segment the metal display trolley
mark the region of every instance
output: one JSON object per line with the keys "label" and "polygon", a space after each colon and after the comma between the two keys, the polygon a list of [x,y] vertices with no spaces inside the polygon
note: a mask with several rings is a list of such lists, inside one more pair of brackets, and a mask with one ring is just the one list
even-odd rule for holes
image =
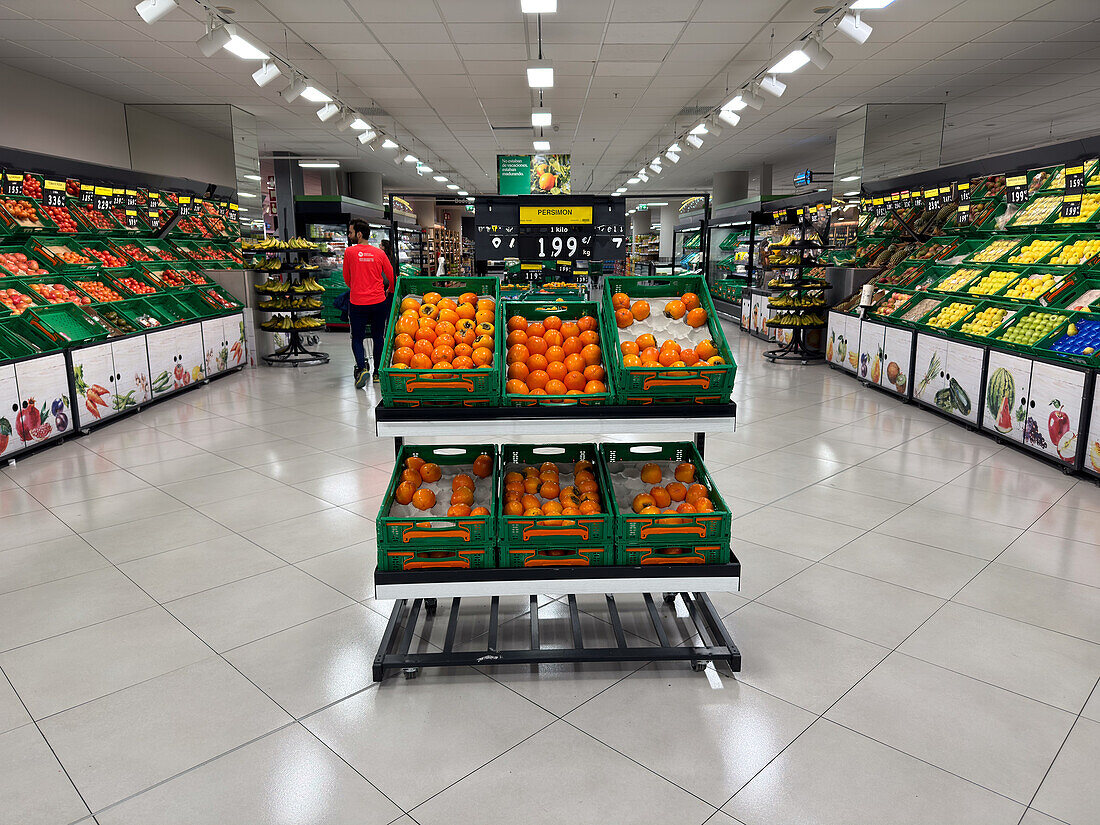
{"label": "metal display trolley", "polygon": [[[741,565],[733,555],[729,563],[718,565],[666,565],[595,567],[536,567],[471,570],[437,569],[375,572],[375,598],[395,601],[374,662],[374,681],[381,681],[388,671],[400,669],[408,679],[417,676],[421,668],[463,665],[605,662],[688,661],[696,671],[704,669],[708,661],[725,661],[734,672],[740,671],[741,655],[706,591],[738,591]],[[495,408],[376,408],[376,435],[395,438],[395,456],[407,437],[436,437],[459,424],[466,439],[503,442],[516,436],[544,436],[586,434],[612,436],[624,433],[675,433],[691,420],[696,447],[703,455],[706,433],[733,431],[737,405],[730,403],[709,405],[640,407],[636,406]],[[541,645],[538,595],[566,593],[572,646],[548,648]],[[500,649],[499,601],[502,596],[528,596],[530,601],[528,648]],[[463,598],[490,597],[489,625],[483,648],[455,650]],[[577,594],[604,594],[615,646],[593,646],[584,639]],[[637,646],[628,644],[615,595],[641,593],[658,644]],[[682,643],[674,644],[651,593],[660,592],[669,604],[679,595],[700,645],[689,632]],[[412,649],[421,623],[432,621],[439,599],[451,598],[442,650],[423,652]]]}

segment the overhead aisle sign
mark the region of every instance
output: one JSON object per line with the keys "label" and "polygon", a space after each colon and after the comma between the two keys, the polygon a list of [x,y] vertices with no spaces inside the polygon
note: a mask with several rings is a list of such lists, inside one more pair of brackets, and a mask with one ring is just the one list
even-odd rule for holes
{"label": "overhead aisle sign", "polygon": [[475,216],[475,257],[479,260],[501,260],[505,258],[517,258],[527,261],[621,260],[625,258],[627,249],[625,205],[620,198],[582,196],[549,198],[538,196],[479,199]]}

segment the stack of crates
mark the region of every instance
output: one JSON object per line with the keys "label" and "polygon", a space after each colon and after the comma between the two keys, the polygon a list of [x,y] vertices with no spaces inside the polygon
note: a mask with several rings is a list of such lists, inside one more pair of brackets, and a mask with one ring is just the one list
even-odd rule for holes
{"label": "stack of crates", "polygon": [[323,320],[329,328],[335,327],[346,328],[348,322],[341,318],[340,312],[335,306],[335,302],[338,297],[348,290],[340,271],[328,271],[317,275],[316,280],[325,290],[322,296],[323,308],[319,317]]}

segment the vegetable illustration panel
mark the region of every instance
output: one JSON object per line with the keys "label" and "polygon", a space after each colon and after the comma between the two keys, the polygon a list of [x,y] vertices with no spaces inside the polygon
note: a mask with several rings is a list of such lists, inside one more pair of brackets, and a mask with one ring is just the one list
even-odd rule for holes
{"label": "vegetable illustration panel", "polygon": [[25,446],[24,442],[15,431],[15,425],[20,409],[20,400],[18,392],[14,365],[0,366],[0,457],[6,456],[22,450]]}
{"label": "vegetable illustration panel", "polygon": [[228,325],[226,321],[232,319],[214,318],[202,322],[202,337],[205,350],[205,368],[207,376],[217,374],[228,369],[229,353],[226,329]]}
{"label": "vegetable illustration panel", "polygon": [[859,355],[857,373],[859,377],[876,384],[881,383],[886,328],[882,325],[868,322],[861,322],[860,334]]}
{"label": "vegetable illustration panel", "polygon": [[835,312],[829,312],[828,319],[827,337],[825,351],[826,361],[836,364],[841,364],[840,343],[844,337],[845,329],[845,316]]}
{"label": "vegetable illustration panel", "polygon": [[862,323],[858,317],[844,315],[843,319],[844,323],[844,334],[843,345],[839,348],[844,351],[839,363],[846,370],[858,374],[861,327]]}
{"label": "vegetable illustration panel", "polygon": [[912,345],[913,335],[912,331],[887,326],[883,351],[883,368],[880,383],[884,388],[891,388],[904,397],[910,387],[910,377],[912,373]]}
{"label": "vegetable illustration panel", "polygon": [[115,368],[115,401],[120,411],[151,400],[152,395],[145,336],[137,336],[112,342],[112,350]]}
{"label": "vegetable illustration panel", "polygon": [[73,361],[74,383],[77,399],[77,416],[81,427],[87,427],[96,421],[112,417],[120,410],[116,402],[115,369],[111,342],[76,350],[72,354]]}
{"label": "vegetable illustration panel", "polygon": [[1089,428],[1084,463],[1084,468],[1089,472],[1100,475],[1100,381],[1094,387],[1093,395],[1092,412]]}
{"label": "vegetable illustration panel", "polygon": [[204,377],[205,363],[201,328],[199,324],[192,324],[187,326],[174,328],[152,333],[147,336],[152,394],[156,396],[179,390]]}
{"label": "vegetable illustration panel", "polygon": [[1075,463],[1079,446],[1078,437],[1085,373],[1037,361],[1033,363],[1027,414],[1024,424],[1023,442],[1028,445],[1071,465]]}
{"label": "vegetable illustration panel", "polygon": [[1032,360],[991,349],[986,372],[986,384],[981,425],[983,429],[997,433],[1018,443],[1024,443],[1024,426],[1027,416],[1032,367]]}
{"label": "vegetable illustration panel", "polygon": [[981,397],[984,352],[982,348],[951,341],[948,345],[947,358],[946,385],[947,395],[942,397],[942,403],[936,402],[939,406],[954,417],[976,424],[980,413],[979,401]]}
{"label": "vegetable illustration panel", "polygon": [[915,384],[913,390],[913,397],[927,404],[935,405],[937,397],[944,398],[939,394],[947,388],[946,370],[947,348],[947,340],[924,334],[917,334],[917,340],[914,373]]}
{"label": "vegetable illustration panel", "polygon": [[222,318],[226,331],[226,337],[229,343],[228,348],[229,352],[228,359],[229,368],[236,367],[247,363],[248,355],[247,333],[243,314]]}
{"label": "vegetable illustration panel", "polygon": [[16,434],[30,446],[50,440],[72,430],[72,414],[64,355],[54,354],[16,364],[16,379],[20,397],[19,410],[11,424]]}

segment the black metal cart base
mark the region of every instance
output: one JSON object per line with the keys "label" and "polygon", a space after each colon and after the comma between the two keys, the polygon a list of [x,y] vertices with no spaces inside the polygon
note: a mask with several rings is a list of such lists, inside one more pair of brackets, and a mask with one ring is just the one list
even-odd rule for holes
{"label": "black metal cart base", "polygon": [[804,340],[803,332],[805,328],[801,327],[794,329],[791,341],[782,347],[764,352],[763,357],[774,363],[778,361],[789,362],[798,362],[805,365],[811,362],[824,360],[824,355],[821,351],[809,347]]}
{"label": "black metal cart base", "polygon": [[[376,572],[376,592],[381,599],[405,590],[413,594],[435,592],[441,596],[418,595],[396,599],[373,665],[374,681],[381,681],[388,672],[401,670],[407,678],[414,678],[423,667],[439,667],[563,663],[688,661],[694,670],[702,670],[708,661],[725,662],[734,673],[741,670],[741,654],[706,592],[682,585],[708,586],[714,589],[737,590],[741,565],[735,560],[729,564],[700,566],[687,570],[664,566],[649,568],[535,568],[456,571],[419,570],[412,573]],[[550,580],[560,589],[573,588],[584,594],[601,593],[605,600],[615,646],[584,638],[576,594],[567,595],[571,647],[544,647],[541,642],[538,596],[525,591],[540,590]],[[524,595],[530,600],[528,618],[529,644],[524,648],[501,649],[499,604],[501,595]],[[470,649],[455,650],[455,642],[462,618],[463,597],[491,594],[489,624],[483,644]],[[629,645],[614,593],[641,593],[658,645]],[[424,622],[433,620],[438,598],[450,599],[443,650],[426,652],[412,649]],[[670,633],[682,629],[666,623],[646,585],[663,594],[667,603],[681,597],[692,630],[682,644],[671,644]],[[677,589],[661,591],[662,585]]]}
{"label": "black metal cart base", "polygon": [[263,360],[269,365],[276,366],[299,366],[318,365],[328,363],[330,357],[327,353],[310,351],[305,347],[297,330],[290,330],[290,343],[286,346],[267,356],[263,356]]}

